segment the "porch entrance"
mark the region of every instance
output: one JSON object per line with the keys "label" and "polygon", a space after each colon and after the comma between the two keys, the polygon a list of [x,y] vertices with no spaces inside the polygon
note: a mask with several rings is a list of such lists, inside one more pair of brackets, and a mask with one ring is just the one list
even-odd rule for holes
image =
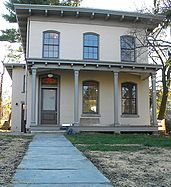
{"label": "porch entrance", "polygon": [[41,77],[41,81],[40,96],[41,100],[40,105],[40,123],[48,125],[49,124],[56,124],[56,126],[59,122],[59,98],[59,79],[52,74],[48,74],[48,75]]}

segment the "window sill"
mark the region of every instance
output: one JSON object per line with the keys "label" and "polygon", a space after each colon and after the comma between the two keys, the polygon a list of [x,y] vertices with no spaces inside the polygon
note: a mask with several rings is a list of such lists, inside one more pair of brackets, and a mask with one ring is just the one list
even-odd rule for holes
{"label": "window sill", "polygon": [[124,118],[139,118],[139,115],[135,114],[122,114],[121,117]]}
{"label": "window sill", "polygon": [[99,114],[82,114],[81,117],[101,117],[101,115]]}

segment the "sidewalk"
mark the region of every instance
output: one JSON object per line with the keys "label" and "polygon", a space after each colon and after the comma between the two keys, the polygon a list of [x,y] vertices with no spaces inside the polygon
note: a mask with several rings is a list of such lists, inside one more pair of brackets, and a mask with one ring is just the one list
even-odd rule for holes
{"label": "sidewalk", "polygon": [[13,187],[112,187],[109,180],[100,173],[95,166],[74,147],[63,135],[49,134],[36,134],[32,142],[30,143],[29,148],[24,157],[22,161],[18,167],[13,179]]}

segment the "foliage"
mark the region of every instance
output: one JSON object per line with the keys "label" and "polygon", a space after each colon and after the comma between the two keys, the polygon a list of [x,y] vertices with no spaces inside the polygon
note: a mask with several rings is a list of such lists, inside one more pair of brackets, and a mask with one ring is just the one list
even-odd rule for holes
{"label": "foliage", "polygon": [[61,3],[60,0],[8,0],[5,4],[6,8],[9,12],[9,14],[7,14],[3,15],[4,19],[5,19],[11,23],[13,23],[17,22],[16,17],[15,11],[14,8],[14,4],[32,4],[49,5],[54,5],[71,6],[79,6],[81,1],[82,0],[63,0]]}
{"label": "foliage", "polygon": [[8,121],[9,120],[9,116],[11,112],[11,99],[9,98],[5,98],[7,99],[3,100],[2,105],[2,112],[3,120]]}
{"label": "foliage", "polygon": [[[32,4],[49,5],[54,5],[71,6],[79,6],[82,0],[63,0],[61,3],[60,0],[26,0],[9,0],[4,3],[6,7],[6,8],[9,12],[8,14],[4,14],[3,17],[6,20],[10,23],[15,23],[17,22],[16,18],[16,14],[14,8],[14,4]],[[21,40],[20,35],[18,30],[12,28],[12,29],[1,30],[0,41],[8,41],[12,43],[16,42],[20,42]]]}
{"label": "foliage", "polygon": [[20,42],[20,36],[19,31],[13,28],[11,29],[1,30],[2,34],[0,37],[0,41],[7,41],[11,43]]}

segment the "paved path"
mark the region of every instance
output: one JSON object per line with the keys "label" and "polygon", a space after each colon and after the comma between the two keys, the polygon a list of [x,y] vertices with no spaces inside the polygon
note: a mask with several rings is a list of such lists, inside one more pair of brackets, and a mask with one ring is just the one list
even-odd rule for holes
{"label": "paved path", "polygon": [[22,161],[18,167],[13,179],[13,187],[112,187],[108,179],[101,174],[94,165],[75,148],[63,135],[49,134],[36,134],[29,146],[28,150]]}

